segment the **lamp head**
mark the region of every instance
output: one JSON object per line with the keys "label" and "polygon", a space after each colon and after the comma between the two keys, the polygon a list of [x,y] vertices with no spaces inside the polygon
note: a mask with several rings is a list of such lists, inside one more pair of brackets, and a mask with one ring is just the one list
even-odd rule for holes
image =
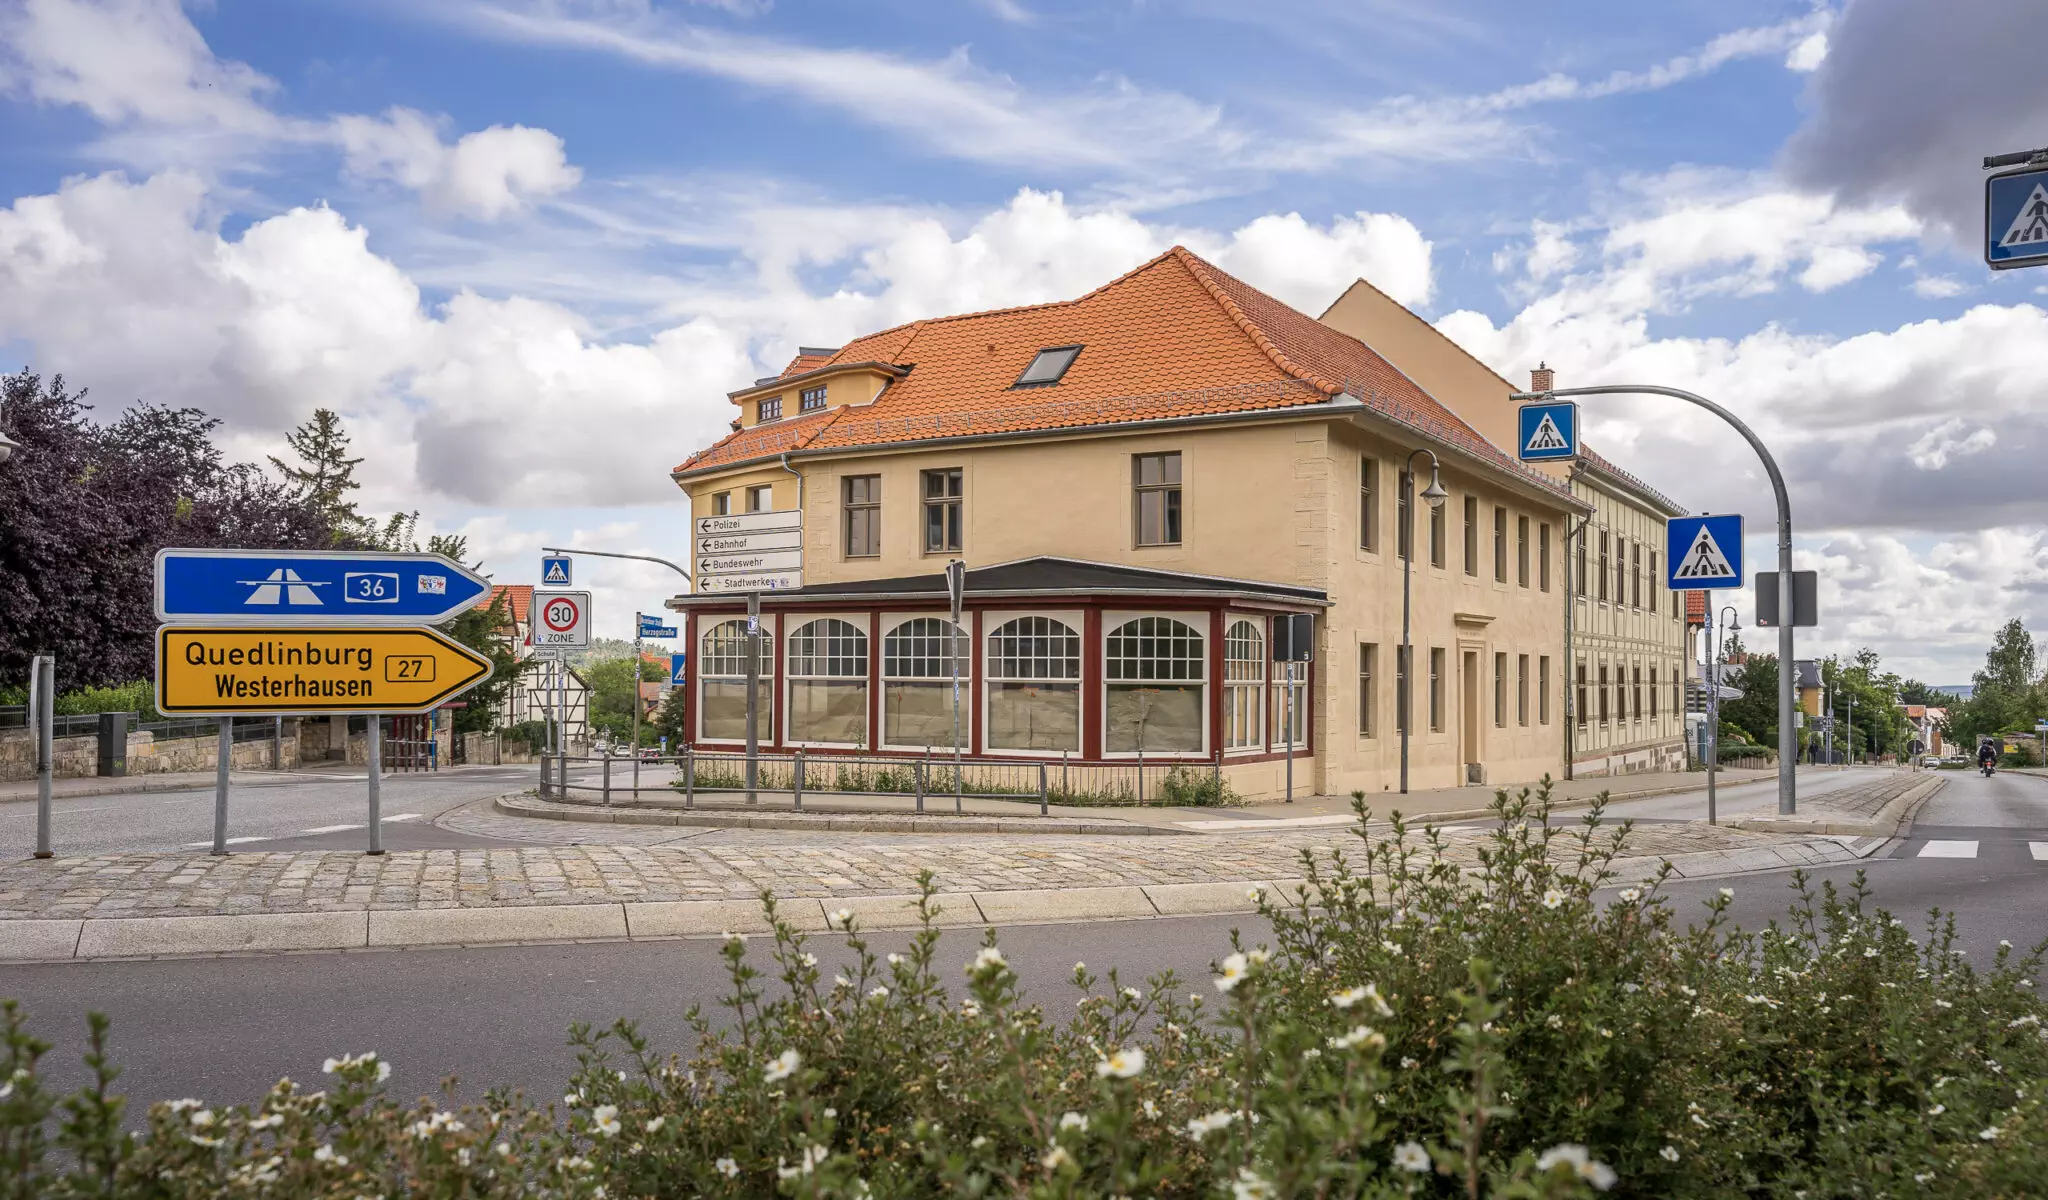
{"label": "lamp head", "polygon": [[1431,507],[1440,509],[1448,498],[1448,492],[1442,485],[1437,467],[1433,463],[1431,484],[1421,494]]}

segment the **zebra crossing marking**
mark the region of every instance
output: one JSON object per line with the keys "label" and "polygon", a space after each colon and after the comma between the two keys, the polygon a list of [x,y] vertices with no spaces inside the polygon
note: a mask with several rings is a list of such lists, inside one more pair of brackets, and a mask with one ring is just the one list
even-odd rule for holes
{"label": "zebra crossing marking", "polygon": [[1922,848],[1917,857],[1926,858],[1942,858],[1973,859],[1978,856],[1979,842],[1975,840],[1930,840]]}

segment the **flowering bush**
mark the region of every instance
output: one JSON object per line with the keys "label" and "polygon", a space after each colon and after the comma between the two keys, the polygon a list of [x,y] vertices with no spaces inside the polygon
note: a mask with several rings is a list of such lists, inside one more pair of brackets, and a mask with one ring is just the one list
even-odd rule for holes
{"label": "flowering bush", "polygon": [[1802,876],[1788,922],[1751,933],[1729,927],[1725,890],[1697,926],[1681,930],[1655,876],[1596,904],[1629,833],[1590,814],[1575,830],[1551,825],[1547,792],[1495,802],[1501,827],[1484,838],[1476,868],[1456,866],[1437,830],[1369,832],[1349,855],[1305,856],[1301,891],[1258,898],[1274,932],[1269,945],[1234,944],[1194,987],[1165,973],[1137,988],[1076,963],[1072,1017],[1029,1003],[992,933],[967,962],[942,962],[930,920],[903,954],[878,955],[848,912],[832,918],[854,955],[846,972],[826,978],[804,935],[778,922],[764,973],[741,936],[725,940],[727,1020],[691,1013],[697,1043],[685,1056],[658,1055],[630,1025],[572,1031],[582,1065],[558,1102],[497,1094],[461,1111],[393,1102],[380,1085],[389,1068],[373,1054],[330,1060],[324,1091],[282,1082],[249,1108],[159,1103],[127,1138],[95,1016],[88,1059],[100,1082],[60,1102],[38,1084],[39,1044],[7,1006],[0,1111],[0,1197],[167,1197],[1061,1197],[1730,1196],[2034,1196],[2048,1176],[2048,1036],[2032,983],[2043,949],[1972,968],[1938,915],[1919,942],[1856,888],[1813,892]]}

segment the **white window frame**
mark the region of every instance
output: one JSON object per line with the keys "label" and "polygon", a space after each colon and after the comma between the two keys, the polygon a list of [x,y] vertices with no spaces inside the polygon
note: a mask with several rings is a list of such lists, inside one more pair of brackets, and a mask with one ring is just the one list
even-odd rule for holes
{"label": "white window frame", "polygon": [[[711,673],[708,668],[714,660],[705,648],[712,633],[728,625],[737,625],[745,638],[746,615],[707,617],[708,623],[701,623],[697,636],[697,672],[694,725],[698,744],[743,746],[745,742],[744,730],[739,738],[711,738],[703,731],[706,711],[705,685],[712,680],[745,680],[744,661],[737,675]],[[763,613],[762,620],[763,653],[761,665],[764,676],[758,697],[769,708],[760,721],[767,736],[759,738],[760,744],[775,744],[777,692],[774,675],[779,640],[776,636],[773,617]]]}
{"label": "white window frame", "polygon": [[[1059,622],[1074,632],[1078,645],[1077,674],[1073,680],[1047,680],[1053,682],[1074,683],[1077,706],[1075,729],[1076,748],[1067,754],[1079,758],[1085,749],[1085,678],[1088,649],[1085,612],[1080,610],[1020,609],[1016,610],[984,610],[981,615],[981,644],[974,649],[981,667],[976,693],[984,722],[991,710],[990,699],[995,684],[1027,681],[994,675],[994,660],[989,653],[987,642],[1003,625],[1020,618],[1040,617]],[[996,748],[990,745],[987,728],[984,724],[981,755],[988,757],[1060,760],[1063,751]]]}
{"label": "white window frame", "polygon": [[[796,632],[815,621],[838,620],[852,625],[870,640],[862,660],[862,673],[858,678],[867,687],[868,713],[873,714],[874,681],[869,667],[872,660],[872,613],[785,613],[787,632],[781,651],[782,699],[784,716],[794,713],[793,696],[797,679],[790,661]],[[793,738],[794,724],[784,727],[785,740],[780,744],[793,747],[848,748],[864,749],[874,743],[875,731],[870,727],[868,738],[862,742],[799,741]],[[854,678],[850,677],[804,676],[808,679]],[[865,716],[863,724],[872,724]]]}
{"label": "white window frame", "polygon": [[[1272,682],[1270,628],[1266,617],[1252,613],[1224,612],[1222,621],[1225,650],[1225,675],[1222,695],[1225,732],[1225,754],[1230,756],[1263,754],[1272,742],[1267,723],[1267,692]],[[1248,680],[1232,680],[1231,665],[1234,660],[1229,656],[1233,628],[1240,622],[1251,624],[1257,638],[1257,676]],[[1234,693],[1248,690],[1253,696],[1253,710],[1249,717],[1254,739],[1248,745],[1234,746],[1230,743],[1231,718],[1236,700]]]}
{"label": "white window frame", "polygon": [[1201,722],[1202,742],[1198,751],[1156,752],[1148,749],[1143,756],[1146,762],[1171,760],[1204,761],[1211,756],[1210,688],[1215,684],[1207,676],[1211,638],[1215,636],[1211,613],[1167,610],[1128,610],[1103,612],[1099,641],[1091,649],[1101,666],[1098,729],[1102,739],[1103,759],[1135,761],[1141,756],[1137,751],[1109,751],[1109,691],[1115,682],[1110,679],[1108,652],[1109,639],[1118,630],[1132,621],[1147,617],[1171,620],[1189,628],[1202,640],[1202,677],[1198,680],[1172,681],[1179,683],[1196,683],[1200,689],[1203,718]]}
{"label": "white window frame", "polygon": [[[935,620],[944,625],[951,624],[949,611],[909,612],[885,614],[875,635],[879,639],[881,667],[872,685],[876,687],[876,724],[871,743],[882,750],[923,753],[929,749],[923,744],[898,744],[887,741],[887,684],[891,682],[933,682],[929,677],[891,676],[888,671],[889,657],[885,639],[904,626],[918,620]],[[973,617],[964,610],[960,624],[954,628],[966,644],[966,652],[961,670],[963,708],[960,727],[961,753],[966,755],[973,743],[973,730],[977,649],[973,644]],[[933,743],[929,751],[952,754],[952,746]],[[950,684],[950,676],[940,676],[938,680]]]}

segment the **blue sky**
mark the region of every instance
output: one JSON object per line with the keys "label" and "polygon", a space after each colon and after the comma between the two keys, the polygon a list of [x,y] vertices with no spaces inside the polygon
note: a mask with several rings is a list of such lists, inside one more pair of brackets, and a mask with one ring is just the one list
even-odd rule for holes
{"label": "blue sky", "polygon": [[[365,452],[365,504],[466,533],[501,580],[530,580],[543,543],[662,554],[680,541],[666,468],[724,427],[727,390],[780,365],[798,344],[827,344],[914,317],[1079,294],[1178,240],[1312,314],[1364,275],[1514,379],[1546,359],[1567,383],[1650,381],[1706,391],[1756,423],[1791,475],[1803,557],[1826,572],[1817,651],[1869,646],[1937,681],[1963,680],[2005,617],[2040,615],[2048,565],[2039,513],[2048,443],[2041,272],[1989,273],[1976,250],[1977,159],[2048,130],[2048,90],[2024,56],[2023,0],[1960,0],[1940,13],[1907,0],[1527,4],[1178,0],[793,3],[788,0],[357,0],[8,0],[0,5],[0,335],[6,358],[92,386],[102,402],[193,402],[223,417],[233,453],[264,454],[317,403],[343,411]],[[1606,404],[1587,413],[1599,445],[1690,507],[1747,513],[1754,534],[1772,518],[1752,456],[1724,430],[1669,406]],[[603,632],[618,633],[669,586],[660,569],[590,564]]]}

